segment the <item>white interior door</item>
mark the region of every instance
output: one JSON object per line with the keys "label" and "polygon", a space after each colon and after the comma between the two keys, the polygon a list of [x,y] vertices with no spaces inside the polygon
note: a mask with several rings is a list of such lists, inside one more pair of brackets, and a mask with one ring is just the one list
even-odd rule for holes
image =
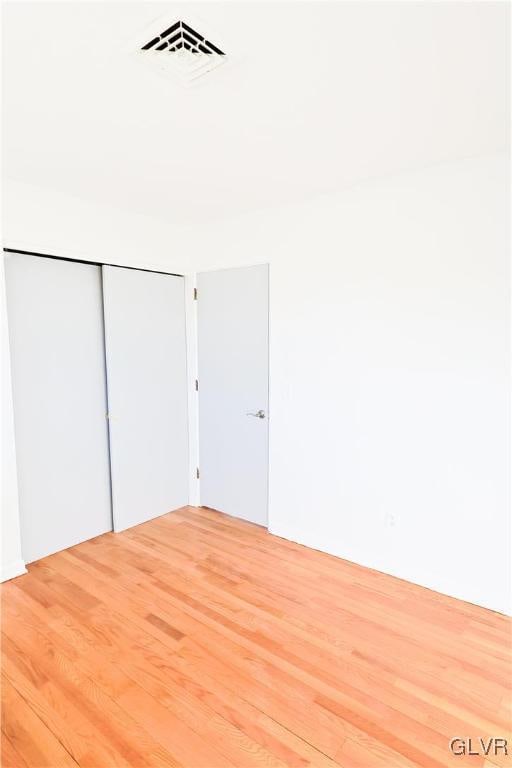
{"label": "white interior door", "polygon": [[22,550],[24,561],[31,562],[112,529],[109,468],[101,281],[101,272],[98,266],[20,254],[6,254],[5,259],[11,358]]}
{"label": "white interior door", "polygon": [[187,504],[189,491],[187,389],[184,281],[182,277],[118,267],[104,266],[103,274],[106,352],[114,530],[119,531],[151,519]]}
{"label": "white interior door", "polygon": [[267,525],[268,481],[268,265],[200,273],[198,277],[198,345],[200,490],[201,504],[262,525]]}

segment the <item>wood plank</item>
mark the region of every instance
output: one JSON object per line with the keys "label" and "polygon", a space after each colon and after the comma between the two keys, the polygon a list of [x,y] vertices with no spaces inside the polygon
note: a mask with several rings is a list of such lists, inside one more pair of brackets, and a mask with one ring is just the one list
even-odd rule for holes
{"label": "wood plank", "polygon": [[14,749],[29,766],[33,766],[53,768],[76,768],[77,763],[60,743],[58,736],[51,732],[34,713],[23,698],[6,677],[2,675],[2,731],[12,745]]}
{"label": "wood plank", "polygon": [[444,768],[467,765],[500,768],[512,764],[509,756],[452,756],[447,744],[452,736],[510,737],[511,697],[511,620],[501,615],[272,536],[262,528],[208,509],[184,508],[119,534],[106,534],[30,565],[28,574],[2,586],[3,766],[20,768],[50,765],[222,768],[292,767],[347,768]]}

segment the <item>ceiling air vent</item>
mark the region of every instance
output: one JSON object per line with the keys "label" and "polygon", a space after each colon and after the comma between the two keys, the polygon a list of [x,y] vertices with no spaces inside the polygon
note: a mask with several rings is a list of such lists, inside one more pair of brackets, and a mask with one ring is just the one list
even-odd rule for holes
{"label": "ceiling air vent", "polygon": [[225,58],[225,53],[217,46],[182,20],[178,20],[158,35],[152,38],[141,47],[141,51],[151,57],[154,63],[164,70],[175,70],[184,81],[192,82],[221,64]]}

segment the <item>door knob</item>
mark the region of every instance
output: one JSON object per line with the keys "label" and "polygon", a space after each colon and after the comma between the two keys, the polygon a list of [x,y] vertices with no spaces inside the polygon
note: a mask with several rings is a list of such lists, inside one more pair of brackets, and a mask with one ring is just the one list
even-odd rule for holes
{"label": "door knob", "polygon": [[256,417],[262,419],[264,419],[266,415],[265,416],[265,411],[260,409],[256,412],[249,412],[245,415]]}

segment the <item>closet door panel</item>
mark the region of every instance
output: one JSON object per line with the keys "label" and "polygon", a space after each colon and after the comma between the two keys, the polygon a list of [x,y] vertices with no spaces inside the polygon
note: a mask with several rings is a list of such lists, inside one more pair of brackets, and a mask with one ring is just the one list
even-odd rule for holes
{"label": "closet door panel", "polygon": [[103,266],[103,275],[113,506],[114,529],[118,532],[188,504],[189,487],[187,390],[184,279],[176,276],[118,267]]}
{"label": "closet door panel", "polygon": [[24,560],[30,562],[103,533],[112,529],[103,326],[101,272],[98,266],[21,254],[6,254],[6,281],[12,377],[22,548]]}

